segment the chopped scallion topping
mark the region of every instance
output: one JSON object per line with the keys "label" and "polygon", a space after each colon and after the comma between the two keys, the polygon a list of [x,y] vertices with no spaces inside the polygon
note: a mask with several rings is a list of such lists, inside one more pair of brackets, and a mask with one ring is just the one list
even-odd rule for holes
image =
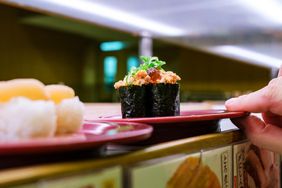
{"label": "chopped scallion topping", "polygon": [[159,60],[158,57],[152,57],[144,56],[140,56],[140,59],[143,63],[139,65],[141,66],[137,67],[132,67],[131,69],[125,77],[125,82],[128,83],[130,77],[134,77],[138,71],[142,70],[146,71],[151,68],[154,68],[159,70],[163,70],[161,67],[167,63],[164,61]]}

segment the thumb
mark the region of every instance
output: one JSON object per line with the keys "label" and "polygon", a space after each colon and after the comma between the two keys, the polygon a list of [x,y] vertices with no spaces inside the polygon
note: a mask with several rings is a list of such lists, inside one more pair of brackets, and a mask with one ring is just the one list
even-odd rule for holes
{"label": "thumb", "polygon": [[258,118],[254,116],[249,116],[245,118],[237,118],[232,120],[234,124],[243,129],[245,133],[252,143],[257,146],[261,148],[264,148],[282,154],[282,144],[281,140],[282,136],[282,129],[278,127],[271,124],[266,124],[261,120]]}
{"label": "thumb", "polygon": [[232,111],[240,111],[259,112],[264,112],[268,111],[269,103],[269,96],[268,92],[269,92],[267,87],[265,87],[255,92],[251,93],[247,95],[243,95],[239,97],[230,99],[225,103],[227,110]]}

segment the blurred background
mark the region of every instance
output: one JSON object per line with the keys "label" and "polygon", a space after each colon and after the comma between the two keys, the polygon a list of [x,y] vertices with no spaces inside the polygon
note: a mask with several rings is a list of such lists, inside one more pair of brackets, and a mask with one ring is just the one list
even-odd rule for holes
{"label": "blurred background", "polygon": [[224,100],[230,97],[257,90],[267,84],[271,78],[275,77],[282,62],[282,3],[277,0],[261,0],[257,2],[250,0],[145,0],[141,1],[137,0],[34,0],[0,0],[0,80],[5,80],[17,78],[37,78],[46,84],[57,83],[62,83],[73,87],[83,102],[118,102],[118,96],[113,87],[114,82],[121,80],[131,67],[139,65],[139,55],[154,55],[167,62],[165,69],[173,71],[181,76],[181,102],[216,100]]}

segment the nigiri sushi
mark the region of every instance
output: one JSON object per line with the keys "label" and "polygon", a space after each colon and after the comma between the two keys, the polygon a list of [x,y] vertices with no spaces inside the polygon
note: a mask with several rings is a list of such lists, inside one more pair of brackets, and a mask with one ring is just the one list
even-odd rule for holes
{"label": "nigiri sushi", "polygon": [[8,140],[32,138],[45,137],[51,137],[57,135],[75,133],[81,129],[84,111],[84,105],[75,94],[73,89],[67,86],[61,85],[50,85],[46,86],[38,80],[32,79],[17,79],[13,80],[0,82],[0,140]]}
{"label": "nigiri sushi", "polygon": [[50,100],[54,101],[56,105],[57,121],[57,125],[56,134],[65,134],[78,132],[81,127],[83,119],[84,111],[84,106],[82,102],[80,101],[78,97],[75,97],[75,93],[73,89],[67,86],[63,85],[47,85],[45,88],[46,93]]}

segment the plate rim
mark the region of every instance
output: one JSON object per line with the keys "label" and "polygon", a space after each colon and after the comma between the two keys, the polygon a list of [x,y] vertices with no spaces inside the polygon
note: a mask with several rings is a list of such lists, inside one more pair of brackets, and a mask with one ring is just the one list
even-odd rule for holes
{"label": "plate rim", "polygon": [[[243,111],[229,111],[225,109],[207,109],[205,110],[189,110],[181,111],[182,113],[185,112],[187,113],[192,112],[214,112],[214,113],[194,115],[173,116],[155,117],[130,118],[108,118],[108,116],[103,116],[99,118],[96,118],[92,120],[86,119],[85,121],[89,122],[94,121],[115,122],[129,122],[144,123],[152,125],[165,124],[174,123],[189,122],[204,121],[208,121],[224,119],[229,118],[235,118],[247,116],[251,113]],[[223,113],[218,113],[218,112],[222,112]],[[118,116],[122,116],[120,115],[115,115]]]}
{"label": "plate rim", "polygon": [[[128,142],[139,141],[150,137],[153,131],[153,127],[149,125],[144,123],[130,122],[113,122],[119,124],[137,125],[141,125],[145,127],[134,131],[124,132],[119,133],[121,134],[117,134],[113,137],[112,135],[97,135],[98,140],[96,139],[76,139],[72,140],[71,138],[79,134],[79,133],[66,136],[66,139],[61,142],[56,142],[57,137],[22,140],[21,139],[12,141],[6,141],[0,142],[0,156],[16,155],[25,154],[23,155],[34,154],[40,154],[56,152],[75,151],[81,149],[94,149],[100,146],[110,143],[124,143]],[[112,122],[103,122],[99,121],[99,122],[94,121],[90,123],[114,123]],[[87,123],[84,122],[83,125]],[[46,151],[43,150],[46,149]]]}

